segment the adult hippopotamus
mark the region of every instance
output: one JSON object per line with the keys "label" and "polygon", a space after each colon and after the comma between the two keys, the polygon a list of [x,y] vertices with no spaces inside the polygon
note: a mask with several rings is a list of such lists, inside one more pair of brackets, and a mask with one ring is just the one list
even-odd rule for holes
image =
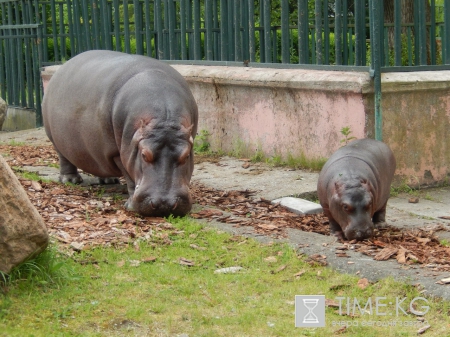
{"label": "adult hippopotamus", "polygon": [[135,211],[146,216],[185,215],[191,208],[192,202],[189,192],[189,184],[193,169],[193,143],[197,130],[198,114],[196,102],[184,78],[171,66],[149,57],[99,50],[93,50],[77,55],[59,68],[50,81],[45,91],[42,107],[45,130],[59,155],[60,163],[60,181],[78,183],[82,181],[77,168],[102,178],[122,176],[126,179],[129,197],[125,205],[127,209]]}
{"label": "adult hippopotamus", "polygon": [[396,167],[396,160],[390,148],[383,142],[371,139],[360,139],[352,142],[333,153],[320,172],[317,188],[319,199],[325,214],[329,220],[331,232],[335,234],[339,239],[360,240],[371,237],[374,231],[374,224],[385,222],[386,206],[390,193],[390,187]]}

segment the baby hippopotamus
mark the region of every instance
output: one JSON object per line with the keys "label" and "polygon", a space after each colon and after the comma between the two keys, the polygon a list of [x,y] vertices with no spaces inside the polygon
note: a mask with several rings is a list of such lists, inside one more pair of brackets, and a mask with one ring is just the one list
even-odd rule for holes
{"label": "baby hippopotamus", "polygon": [[45,129],[60,158],[60,181],[78,183],[82,181],[77,168],[102,178],[122,176],[126,179],[129,197],[125,207],[146,216],[185,215],[191,208],[192,202],[189,190],[190,179],[193,171],[193,143],[197,130],[198,116],[197,105],[186,81],[174,68],[167,64],[149,57],[102,50],[93,50],[75,56],[59,68],[50,81],[44,93],[43,106],[43,116]]}
{"label": "baby hippopotamus", "polygon": [[374,225],[385,222],[386,206],[390,193],[390,188],[396,166],[396,161],[393,153],[387,145],[380,141],[369,139],[360,139],[351,142],[333,153],[320,172],[317,189],[319,199],[325,214],[329,220],[331,232],[335,234],[339,239],[361,240],[372,237],[374,230]]}

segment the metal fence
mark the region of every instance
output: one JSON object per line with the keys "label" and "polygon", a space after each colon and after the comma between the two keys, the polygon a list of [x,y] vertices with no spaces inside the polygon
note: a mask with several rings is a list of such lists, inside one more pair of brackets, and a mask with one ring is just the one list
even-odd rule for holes
{"label": "metal fence", "polygon": [[387,1],[365,0],[111,0],[0,0],[0,91],[3,98],[11,105],[40,109],[41,88],[39,82],[39,66],[60,63],[81,52],[92,49],[106,49],[146,55],[163,60],[174,60],[178,62],[228,64],[247,66],[306,67],[371,71],[375,78],[376,91],[381,71],[450,69],[450,0],[393,0]]}

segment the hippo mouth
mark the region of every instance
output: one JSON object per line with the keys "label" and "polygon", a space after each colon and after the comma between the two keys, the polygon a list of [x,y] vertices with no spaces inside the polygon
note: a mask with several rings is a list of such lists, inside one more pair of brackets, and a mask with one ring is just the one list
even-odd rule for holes
{"label": "hippo mouth", "polygon": [[351,226],[347,227],[344,231],[345,237],[349,240],[356,240],[361,241],[372,237],[374,233],[374,229],[372,224],[372,226]]}
{"label": "hippo mouth", "polygon": [[150,216],[165,217],[171,215],[178,216],[182,216],[186,215],[190,211],[192,207],[192,203],[191,199],[189,195],[185,196],[171,197],[163,198],[151,197],[147,197],[142,200],[138,202],[134,201],[132,209],[140,214],[144,216]]}

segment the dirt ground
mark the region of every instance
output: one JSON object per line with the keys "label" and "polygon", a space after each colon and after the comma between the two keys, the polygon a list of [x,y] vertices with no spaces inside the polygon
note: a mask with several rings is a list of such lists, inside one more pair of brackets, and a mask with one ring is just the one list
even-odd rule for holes
{"label": "dirt ground", "polygon": [[[411,195],[401,195],[390,200],[387,217],[388,226],[378,229],[372,239],[359,242],[339,242],[329,234],[328,221],[322,214],[312,215],[300,215],[292,213],[277,204],[272,204],[271,200],[285,196],[304,196],[314,198],[318,173],[296,170],[230,158],[203,158],[197,161],[191,188],[195,203],[191,216],[208,224],[238,235],[250,236],[264,242],[279,240],[288,242],[309,256],[310,262],[330,266],[344,272],[355,273],[372,281],[381,277],[392,276],[423,287],[425,292],[450,299],[449,285],[442,281],[450,276],[450,204],[450,188],[442,188],[420,191],[418,204],[409,202]],[[150,234],[171,225],[162,218],[141,217],[124,209],[123,204],[127,197],[125,185],[98,185],[95,177],[83,175],[85,181],[82,188],[75,186],[66,186],[56,182],[34,181],[23,178],[19,179],[31,200],[46,222],[51,235],[62,244],[74,250],[86,249],[98,245],[120,245],[148,238]],[[43,179],[58,180],[58,170],[52,166],[58,163],[57,157],[42,129],[9,133],[0,133],[0,152],[17,173],[24,171],[38,173]]]}

